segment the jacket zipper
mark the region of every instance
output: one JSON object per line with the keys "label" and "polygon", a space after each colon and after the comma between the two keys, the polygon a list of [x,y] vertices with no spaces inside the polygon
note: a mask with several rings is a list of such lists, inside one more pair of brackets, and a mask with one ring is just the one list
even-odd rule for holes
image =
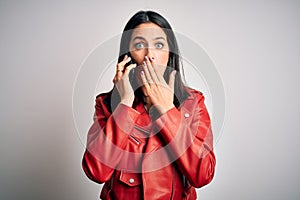
{"label": "jacket zipper", "polygon": [[140,141],[139,141],[134,137],[131,135],[128,136],[133,140],[131,141],[134,141],[138,146],[140,143]]}
{"label": "jacket zipper", "polygon": [[136,126],[133,127],[147,135],[151,134],[150,133],[150,132],[143,129],[138,126],[134,125]]}

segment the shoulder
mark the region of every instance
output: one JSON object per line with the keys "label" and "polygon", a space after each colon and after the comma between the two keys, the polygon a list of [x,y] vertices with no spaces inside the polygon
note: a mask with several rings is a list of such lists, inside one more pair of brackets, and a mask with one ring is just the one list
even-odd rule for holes
{"label": "shoulder", "polygon": [[186,87],[186,91],[187,91],[189,95],[187,99],[188,100],[199,99],[197,100],[204,99],[204,95],[201,91],[188,87]]}
{"label": "shoulder", "polygon": [[186,87],[187,91],[189,94],[188,98],[187,98],[182,106],[182,110],[183,109],[187,112],[193,113],[199,109],[203,111],[204,110],[206,110],[205,101],[204,103],[205,99],[204,94],[200,91],[192,88]]}
{"label": "shoulder", "polygon": [[101,93],[96,96],[96,102],[98,100],[102,100],[103,101],[105,99],[110,98],[112,92],[111,91],[107,92]]}
{"label": "shoulder", "polygon": [[99,107],[105,108],[110,111],[111,109],[111,97],[112,91],[107,92],[101,93],[97,95],[95,100],[96,102],[96,106],[101,106]]}

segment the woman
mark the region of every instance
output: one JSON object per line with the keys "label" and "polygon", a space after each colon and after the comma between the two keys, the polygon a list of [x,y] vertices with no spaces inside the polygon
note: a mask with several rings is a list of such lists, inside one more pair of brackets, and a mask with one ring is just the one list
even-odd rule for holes
{"label": "woman", "polygon": [[213,179],[216,160],[213,151],[213,140],[208,112],[204,104],[204,96],[200,92],[185,86],[181,79],[179,52],[175,36],[167,20],[157,13],[150,11],[139,11],[127,23],[122,35],[118,62],[114,79],[114,87],[112,91],[98,95],[96,99],[94,122],[88,133],[87,146],[82,162],[83,170],[90,179],[98,183],[105,183],[100,196],[101,199],[128,199],[132,200],[139,199],[196,199],[196,193],[195,188],[199,188],[209,183]]}

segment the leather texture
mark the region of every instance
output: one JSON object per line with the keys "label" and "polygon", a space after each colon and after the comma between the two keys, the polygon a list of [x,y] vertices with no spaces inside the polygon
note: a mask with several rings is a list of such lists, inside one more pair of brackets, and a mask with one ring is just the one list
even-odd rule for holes
{"label": "leather texture", "polygon": [[172,108],[156,119],[152,121],[142,102],[136,100],[131,108],[122,104],[118,105],[113,113],[110,112],[109,106],[111,93],[104,93],[97,96],[95,108],[94,122],[88,133],[86,150],[83,156],[82,165],[85,174],[92,180],[100,184],[105,183],[101,192],[100,198],[107,200],[113,199],[132,200],[144,199],[146,200],[159,199],[163,200],[167,199],[178,200],[193,200],[197,198],[195,188],[199,188],[210,183],[213,178],[215,169],[216,161],[213,149],[213,135],[212,135],[210,118],[204,103],[204,97],[202,93],[196,90],[188,89],[190,95],[185,101],[180,108]]}

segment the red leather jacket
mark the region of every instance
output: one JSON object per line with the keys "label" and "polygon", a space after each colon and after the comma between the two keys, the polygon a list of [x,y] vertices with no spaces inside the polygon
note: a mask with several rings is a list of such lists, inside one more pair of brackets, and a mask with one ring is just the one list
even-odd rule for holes
{"label": "red leather jacket", "polygon": [[204,103],[204,97],[201,92],[195,90],[189,89],[189,96],[180,108],[173,108],[168,111],[154,120],[151,120],[142,102],[135,101],[132,108],[121,104],[118,105],[112,114],[109,110],[110,104],[109,98],[111,94],[105,93],[98,95],[96,99],[94,122],[89,131],[87,141],[87,147],[82,160],[83,170],[90,179],[98,183],[105,183],[102,189],[100,199],[120,199],[124,200],[151,199],[171,199],[176,200],[189,199],[196,199],[196,194],[195,187],[199,188],[209,183],[213,178],[216,161],[213,151],[213,139],[210,122],[210,118]]}

